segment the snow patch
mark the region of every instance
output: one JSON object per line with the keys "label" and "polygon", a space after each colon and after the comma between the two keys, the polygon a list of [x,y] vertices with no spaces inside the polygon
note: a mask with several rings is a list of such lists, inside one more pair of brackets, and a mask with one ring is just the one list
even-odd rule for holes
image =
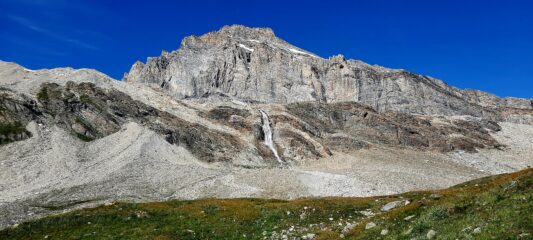
{"label": "snow patch", "polygon": [[289,51],[294,53],[299,54],[305,55],[313,57],[317,57],[317,56],[301,51],[298,50],[293,48],[290,48]]}
{"label": "snow patch", "polygon": [[239,44],[238,46],[248,51],[252,52],[255,50],[253,49],[248,47],[242,44]]}

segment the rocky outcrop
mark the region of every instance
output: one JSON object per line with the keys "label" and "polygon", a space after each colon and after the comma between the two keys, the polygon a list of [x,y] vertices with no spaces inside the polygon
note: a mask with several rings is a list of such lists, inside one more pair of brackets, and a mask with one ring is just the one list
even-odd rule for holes
{"label": "rocky outcrop", "polygon": [[454,88],[439,80],[405,71],[372,66],[357,60],[347,60],[341,55],[324,59],[290,44],[276,37],[270,28],[250,28],[235,25],[223,27],[221,30],[203,35],[186,37],[177,51],[163,52],[160,57],[149,58],[146,63],[136,62],[125,76],[124,81],[129,82],[144,83],[164,90],[178,99],[203,97],[215,93],[220,93],[241,99],[266,103],[291,103],[307,101],[318,101],[327,103],[353,101],[370,106],[379,112],[394,111],[421,114],[452,115],[467,115],[498,120],[498,108],[508,108],[533,109],[530,100],[511,98],[504,99],[482,92],[465,91]]}
{"label": "rocky outcrop", "polygon": [[315,135],[328,147],[339,151],[359,149],[374,145],[385,145],[399,147],[409,147],[424,150],[450,151],[461,150],[475,152],[477,148],[500,148],[500,144],[490,136],[489,132],[500,131],[499,125],[494,122],[485,120],[477,121],[470,121],[463,119],[456,119],[415,116],[403,113],[393,112],[379,113],[368,107],[352,102],[327,104],[319,103],[295,103],[287,106],[288,111],[307,123],[310,128],[319,131],[308,131],[310,135]]}
{"label": "rocky outcrop", "polygon": [[482,106],[485,107],[498,109],[499,108],[524,109],[533,109],[533,99],[525,99],[510,97],[504,98],[500,98],[493,94],[477,90],[468,89],[462,91],[465,97],[468,101],[477,103]]}
{"label": "rocky outcrop", "polygon": [[[5,106],[15,109],[17,111],[10,111],[10,118],[17,120],[19,132],[26,133],[24,126],[31,120],[50,125],[56,125],[70,132],[83,141],[89,141],[107,136],[116,132],[125,124],[129,122],[136,122],[149,128],[162,135],[170,143],[183,146],[191,151],[199,159],[209,162],[230,162],[233,156],[241,152],[243,146],[236,137],[225,133],[210,129],[197,123],[190,122],[131,99],[127,94],[111,89],[102,89],[91,83],[80,83],[68,82],[64,87],[54,83],[44,83],[38,93],[36,100],[18,94],[19,101],[14,101],[11,97],[9,102],[3,100]],[[21,140],[26,137],[19,137],[15,140]]]}
{"label": "rocky outcrop", "polygon": [[[4,108],[9,108],[10,118],[18,123],[22,134],[28,132],[22,127],[30,121],[35,121],[48,125],[56,125],[66,130],[83,141],[91,141],[118,132],[127,122],[135,122],[150,129],[159,134],[170,143],[185,147],[200,160],[207,162],[243,163],[259,157],[263,159],[263,164],[274,165],[287,162],[296,163],[301,160],[322,158],[332,155],[331,150],[349,152],[374,146],[385,146],[444,152],[459,150],[473,152],[481,148],[499,148],[500,144],[490,136],[490,132],[499,131],[499,126],[494,122],[484,120],[466,121],[468,120],[416,116],[397,112],[378,113],[371,108],[354,102],[334,103],[306,102],[284,105],[270,106],[264,111],[261,106],[216,106],[205,110],[197,109],[197,115],[202,116],[216,124],[224,125],[234,130],[235,134],[208,127],[185,119],[137,101],[122,92],[112,89],[103,89],[91,83],[80,83],[68,82],[63,86],[53,83],[44,83],[35,98],[15,94],[10,97],[4,97]],[[19,135],[16,140],[22,140],[30,135]]]}
{"label": "rocky outcrop", "polygon": [[34,119],[36,115],[39,115],[39,112],[34,112],[32,107],[37,103],[32,100],[19,95],[7,89],[0,88],[0,145],[22,140],[31,137],[31,133],[25,129],[25,125],[30,121]]}

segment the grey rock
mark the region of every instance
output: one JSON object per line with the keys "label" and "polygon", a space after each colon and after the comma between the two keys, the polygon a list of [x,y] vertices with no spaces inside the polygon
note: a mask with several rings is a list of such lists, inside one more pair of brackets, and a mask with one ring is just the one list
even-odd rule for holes
{"label": "grey rock", "polygon": [[302,239],[305,239],[310,240],[315,238],[316,234],[312,233],[309,233],[307,234],[303,236],[302,235]]}
{"label": "grey rock", "polygon": [[[178,99],[203,97],[218,93],[246,100],[270,103],[290,103],[306,101],[336,102],[353,101],[362,103],[370,106],[379,112],[394,111],[422,114],[455,115],[468,115],[493,119],[500,119],[499,110],[505,108],[513,109],[532,110],[531,99],[503,98],[479,91],[462,90],[449,86],[443,81],[405,71],[370,65],[357,60],[347,60],[341,55],[325,59],[294,46],[276,37],[270,28],[250,28],[237,25],[223,27],[218,31],[205,34],[201,36],[192,36],[184,38],[179,49],[171,52],[164,52],[158,57],[148,58],[146,64],[137,61],[125,76],[124,81],[129,82],[142,83],[163,89]],[[521,121],[519,115],[508,114],[507,119]]]}
{"label": "grey rock", "polygon": [[363,215],[367,217],[370,217],[375,215],[376,214],[369,209],[366,210],[359,211],[359,213],[361,213]]}
{"label": "grey rock", "polygon": [[354,228],[357,225],[353,223],[349,223],[342,229],[341,233],[346,234]]}
{"label": "grey rock", "polygon": [[434,200],[437,200],[441,198],[442,196],[440,194],[434,193],[429,196],[429,197]]}
{"label": "grey rock", "polygon": [[518,238],[521,239],[527,239],[527,237],[528,237],[532,234],[528,233],[522,233],[518,235]]}
{"label": "grey rock", "polygon": [[432,229],[428,231],[426,235],[426,236],[428,239],[432,239],[436,236],[437,232],[434,230]]}
{"label": "grey rock", "polygon": [[531,109],[533,106],[533,100],[529,99],[514,98],[514,97],[501,98],[493,94],[477,90],[470,89],[466,89],[462,91],[466,99],[467,99],[471,102],[475,102],[482,106],[486,107],[495,108],[505,108],[507,107],[517,109]]}
{"label": "grey rock", "polygon": [[396,201],[390,202],[381,207],[381,209],[379,210],[386,212],[403,205],[405,204],[405,201],[403,200],[399,200],[401,201]]}
{"label": "grey rock", "polygon": [[366,224],[365,227],[366,230],[371,229],[377,226],[377,224],[373,222],[370,222]]}

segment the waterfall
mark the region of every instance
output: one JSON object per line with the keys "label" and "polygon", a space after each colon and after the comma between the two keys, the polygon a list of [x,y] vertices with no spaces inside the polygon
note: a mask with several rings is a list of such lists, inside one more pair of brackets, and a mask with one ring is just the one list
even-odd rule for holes
{"label": "waterfall", "polygon": [[272,130],[270,126],[270,121],[268,115],[263,110],[259,110],[262,116],[262,128],[264,135],[264,142],[271,150],[279,163],[283,165],[285,163],[284,162],[279,156],[276,149],[275,149],[273,141],[273,135]]}

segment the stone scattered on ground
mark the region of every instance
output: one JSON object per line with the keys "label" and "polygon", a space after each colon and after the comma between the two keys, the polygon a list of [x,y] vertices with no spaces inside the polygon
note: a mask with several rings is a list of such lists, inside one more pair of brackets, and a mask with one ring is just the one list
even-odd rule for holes
{"label": "stone scattered on ground", "polygon": [[407,200],[398,200],[400,201],[396,201],[390,202],[384,205],[380,210],[386,212],[403,205],[406,205],[410,202]]}
{"label": "stone scattered on ground", "polygon": [[428,239],[432,239],[436,236],[437,232],[433,230],[429,230],[426,235],[426,236]]}
{"label": "stone scattered on ground", "polygon": [[437,200],[441,198],[441,195],[434,193],[429,196],[429,197],[434,200]]}
{"label": "stone scattered on ground", "polygon": [[371,229],[377,226],[377,224],[373,222],[370,222],[366,224],[365,227],[366,230]]}
{"label": "stone scattered on ground", "polygon": [[311,233],[309,233],[307,234],[303,236],[302,235],[302,239],[309,240],[314,239],[316,235],[317,234]]}
{"label": "stone scattered on ground", "polygon": [[370,217],[375,215],[375,213],[369,209],[366,210],[359,211],[359,213],[361,213],[363,215],[367,217]]}

